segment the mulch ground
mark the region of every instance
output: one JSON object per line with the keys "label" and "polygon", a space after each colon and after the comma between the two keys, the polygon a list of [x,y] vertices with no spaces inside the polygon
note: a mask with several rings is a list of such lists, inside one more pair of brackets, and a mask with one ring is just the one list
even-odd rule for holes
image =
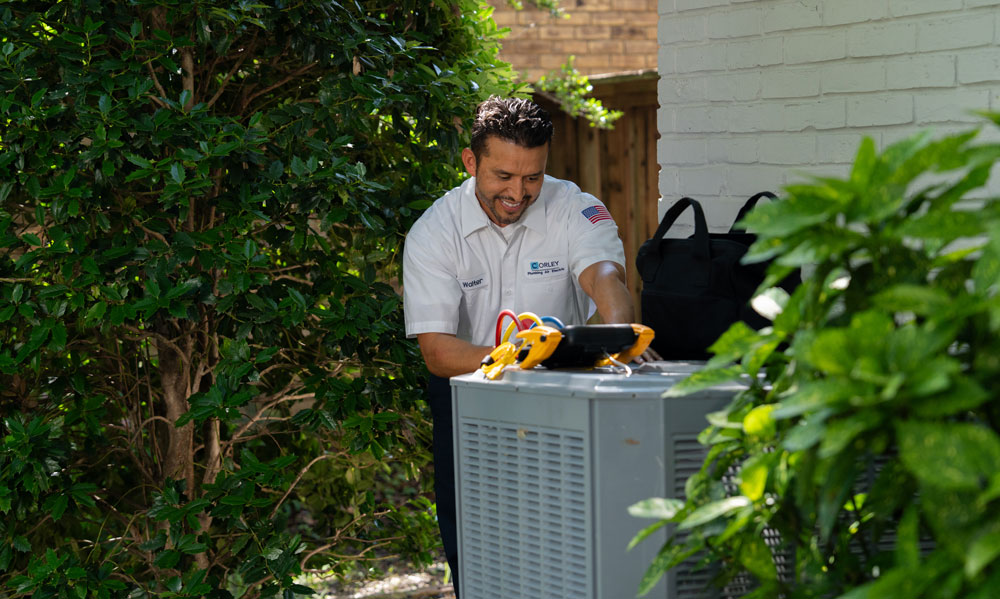
{"label": "mulch ground", "polygon": [[314,576],[300,582],[316,590],[315,599],[455,599],[453,587],[450,582],[446,582],[446,563],[442,560],[421,571],[401,562],[395,563],[385,569],[385,573],[379,576],[361,580],[343,581],[332,577],[324,579]]}

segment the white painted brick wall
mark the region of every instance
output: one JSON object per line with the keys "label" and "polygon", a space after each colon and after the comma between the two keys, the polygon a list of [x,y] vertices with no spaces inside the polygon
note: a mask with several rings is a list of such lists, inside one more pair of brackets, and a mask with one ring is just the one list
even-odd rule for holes
{"label": "white painted brick wall", "polygon": [[[846,176],[863,135],[871,137],[880,148],[928,127],[941,134],[963,131],[982,121],[972,110],[1000,110],[1000,0],[659,0],[659,108],[658,112],[661,212],[685,194],[701,200],[713,231],[727,230],[742,201],[759,190],[778,190],[809,175]],[[986,139],[1000,140],[1000,131],[984,130]],[[677,235],[688,235],[683,216]]]}

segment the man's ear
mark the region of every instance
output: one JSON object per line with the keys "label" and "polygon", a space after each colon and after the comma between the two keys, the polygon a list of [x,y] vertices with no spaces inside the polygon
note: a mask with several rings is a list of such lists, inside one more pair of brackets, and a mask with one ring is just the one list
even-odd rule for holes
{"label": "man's ear", "polygon": [[476,158],[471,148],[464,148],[462,152],[462,160],[465,167],[470,176],[476,176]]}

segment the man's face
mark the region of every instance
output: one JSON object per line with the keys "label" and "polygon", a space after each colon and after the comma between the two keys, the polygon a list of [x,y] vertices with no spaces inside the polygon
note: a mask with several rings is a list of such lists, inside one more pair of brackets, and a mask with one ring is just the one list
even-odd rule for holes
{"label": "man's face", "polygon": [[490,136],[487,140],[478,162],[470,148],[463,150],[463,162],[469,174],[476,178],[475,191],[480,204],[492,222],[502,227],[517,222],[526,210],[537,198],[542,186],[548,151],[548,144],[534,148],[526,148],[511,142]]}

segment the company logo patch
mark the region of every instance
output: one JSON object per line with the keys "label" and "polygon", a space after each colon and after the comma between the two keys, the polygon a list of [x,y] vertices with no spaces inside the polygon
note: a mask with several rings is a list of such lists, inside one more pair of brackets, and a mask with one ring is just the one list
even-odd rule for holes
{"label": "company logo patch", "polygon": [[551,259],[547,260],[533,260],[529,262],[529,268],[526,273],[529,278],[534,278],[551,276],[566,272],[563,259]]}

